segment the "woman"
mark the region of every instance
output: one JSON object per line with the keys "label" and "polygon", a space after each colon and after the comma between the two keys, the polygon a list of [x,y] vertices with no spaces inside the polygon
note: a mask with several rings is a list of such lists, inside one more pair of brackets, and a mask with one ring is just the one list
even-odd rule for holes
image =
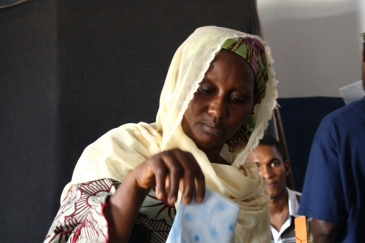
{"label": "woman", "polygon": [[65,188],[61,197],[61,207],[46,238],[46,242],[89,240],[95,242],[127,242],[132,233],[132,238],[142,236],[131,232],[138,232],[138,226],[142,225],[147,226],[151,242],[165,242],[171,226],[175,211],[174,202],[177,206],[180,201],[187,204],[194,200],[202,203],[206,187],[223,195],[237,203],[241,207],[233,238],[234,242],[270,242],[269,216],[267,205],[269,199],[263,180],[259,175],[256,165],[244,162],[263,134],[276,104],[277,93],[269,46],[259,37],[224,28],[210,26],[197,29],[177,50],[170,66],[162,92],[156,123],[127,124],[112,130],[87,147],[76,165],[72,180]]}

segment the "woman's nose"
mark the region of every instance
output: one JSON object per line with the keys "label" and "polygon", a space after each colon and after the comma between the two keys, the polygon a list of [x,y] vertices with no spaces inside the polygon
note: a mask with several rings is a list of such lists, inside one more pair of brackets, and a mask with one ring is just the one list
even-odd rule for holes
{"label": "woman's nose", "polygon": [[209,101],[211,102],[208,109],[208,113],[212,115],[217,118],[227,118],[228,116],[228,109],[227,105],[228,105],[224,97],[218,95],[214,97]]}

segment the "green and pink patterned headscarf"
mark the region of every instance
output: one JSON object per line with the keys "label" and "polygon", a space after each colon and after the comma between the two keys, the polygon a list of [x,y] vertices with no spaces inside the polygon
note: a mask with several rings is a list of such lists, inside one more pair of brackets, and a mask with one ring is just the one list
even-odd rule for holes
{"label": "green and pink patterned headscarf", "polygon": [[[246,60],[252,69],[255,75],[254,92],[255,95],[259,95],[259,103],[265,96],[266,88],[266,84],[268,80],[267,66],[266,62],[265,53],[265,49],[262,43],[255,39],[247,37],[248,38],[228,39],[223,43],[222,48],[228,50],[235,52]],[[245,145],[248,141],[256,125],[255,118],[253,110],[251,114],[243,125],[235,135],[231,139],[226,142],[229,147],[229,151],[233,152],[235,149],[240,148]]]}

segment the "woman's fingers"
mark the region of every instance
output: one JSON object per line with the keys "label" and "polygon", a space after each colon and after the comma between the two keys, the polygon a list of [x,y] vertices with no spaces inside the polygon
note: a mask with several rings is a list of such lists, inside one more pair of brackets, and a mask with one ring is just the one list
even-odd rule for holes
{"label": "woman's fingers", "polygon": [[184,172],[180,162],[176,157],[173,151],[167,151],[167,153],[171,156],[167,159],[172,161],[169,165],[170,173],[168,178],[169,184],[167,188],[168,192],[168,203],[173,204],[177,199],[178,192],[179,188],[179,183],[180,179]]}
{"label": "woman's fingers", "polygon": [[192,154],[178,149],[171,150],[162,152],[153,156],[140,166],[136,168],[138,171],[136,180],[139,186],[146,189],[155,186],[156,194],[157,198],[161,200],[164,199],[166,191],[168,191],[167,203],[172,204],[176,201],[179,188],[179,185],[182,192],[182,201],[186,204],[190,203],[195,196],[197,202],[201,202],[203,200],[205,191],[205,180],[201,169]]}
{"label": "woman's fingers", "polygon": [[[155,179],[155,189],[157,198],[161,200],[164,198],[166,189],[165,188],[165,179],[168,174],[168,170],[163,161],[158,158],[156,158],[157,162],[153,161],[152,166],[152,172],[153,172],[151,180]],[[152,177],[154,176],[155,178]]]}
{"label": "woman's fingers", "polygon": [[[157,156],[161,163],[155,163],[151,166],[154,172],[155,170],[156,182],[155,188],[157,197],[161,200],[164,199],[165,193],[168,192],[167,202],[172,205],[176,200],[179,187],[179,180],[183,173],[183,171],[179,161],[176,159],[176,155],[170,151],[165,151]],[[167,173],[159,173],[163,166],[163,170]]]}
{"label": "woman's fingers", "polygon": [[180,153],[177,155],[180,161],[185,161],[182,164],[183,169],[184,173],[182,179],[182,199],[183,203],[187,204],[191,202],[196,192],[195,178],[198,176],[199,170],[196,170],[198,166],[200,170],[200,168],[195,160],[195,159],[190,153],[184,152],[185,153]]}
{"label": "woman's fingers", "polygon": [[205,177],[199,165],[195,159],[192,154],[189,153],[190,160],[193,161],[192,165],[195,171],[195,175],[194,181],[196,190],[195,193],[195,201],[199,203],[203,201],[204,200],[205,190]]}
{"label": "woman's fingers", "polygon": [[[178,173],[179,179],[180,190],[182,191],[182,201],[186,204],[190,203],[195,196],[197,202],[202,202],[204,198],[205,190],[205,180],[204,175],[200,167],[195,159],[191,153],[186,152],[176,149],[169,152],[174,154],[174,157],[178,162],[182,169],[182,173]],[[177,182],[176,177],[173,182]],[[171,194],[175,195],[175,190]],[[176,194],[177,192],[177,186],[176,188]]]}

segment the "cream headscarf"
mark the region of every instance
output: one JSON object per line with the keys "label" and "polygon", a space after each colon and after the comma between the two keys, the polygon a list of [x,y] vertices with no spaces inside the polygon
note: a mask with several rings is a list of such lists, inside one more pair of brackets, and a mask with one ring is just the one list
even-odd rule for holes
{"label": "cream headscarf", "polygon": [[[262,137],[276,104],[277,93],[272,64],[271,52],[266,42],[256,36],[229,29],[211,26],[199,28],[178,48],[171,63],[160,98],[160,105],[157,116],[156,123],[150,124],[145,123],[131,124],[126,124],[118,128],[111,130],[85,149],[75,168],[71,182],[64,189],[61,200],[65,197],[71,185],[104,178],[111,178],[122,182],[127,173],[153,155],[162,151],[174,148],[179,148],[192,153],[198,162],[205,176],[207,188],[220,193],[240,205],[240,214],[236,225],[233,242],[270,242],[269,214],[267,206],[269,196],[266,190],[264,180],[259,174],[256,164],[244,163]],[[228,146],[224,145],[220,155],[230,162],[231,166],[210,163],[205,153],[198,149],[193,141],[185,135],[181,127],[181,122],[183,115],[206,72],[210,64],[226,39],[248,37],[256,39],[265,46],[266,59],[269,79],[266,85],[266,94],[259,104],[255,106],[255,114],[256,126],[248,142],[247,146],[232,153],[228,152]]]}

